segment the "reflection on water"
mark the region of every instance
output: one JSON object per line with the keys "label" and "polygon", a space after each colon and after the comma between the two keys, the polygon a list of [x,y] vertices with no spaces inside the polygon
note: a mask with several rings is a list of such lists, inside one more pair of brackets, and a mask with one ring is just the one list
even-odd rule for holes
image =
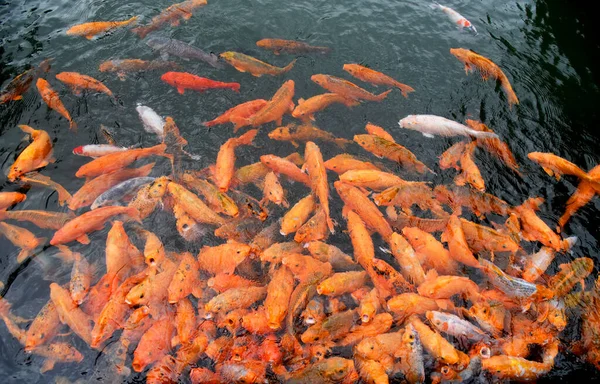
{"label": "reflection on water", "polygon": [[[434,12],[421,1],[304,2],[215,0],[181,27],[164,29],[161,34],[197,46],[207,52],[239,51],[284,67],[289,61],[287,55],[273,56],[255,46],[255,42],[266,37],[296,39],[334,48],[328,56],[301,55],[293,70],[283,78],[255,78],[228,67],[221,71],[198,62],[176,60],[189,72],[224,81],[241,82],[241,93],[225,92],[188,93],[182,96],[160,81],[160,72],[137,73],[122,82],[115,75],[98,72],[98,65],[105,60],[125,58],[160,59],[158,54],[124,28],[94,41],[64,35],[69,26],[91,20],[123,20],[140,13],[146,22],[172,2],[165,1],[103,1],[0,1],[0,81],[4,85],[11,79],[49,57],[54,59],[50,77],[61,71],[75,71],[88,74],[104,82],[117,96],[116,102],[102,95],[74,96],[68,89],[56,86],[62,100],[80,128],[77,136],[67,132],[68,124],[42,102],[34,86],[21,100],[0,106],[0,137],[1,191],[27,191],[18,185],[9,183],[3,175],[26,145],[17,124],[26,124],[46,130],[52,136],[57,161],[46,167],[44,172],[73,193],[83,184],[71,175],[87,160],[70,154],[75,146],[104,142],[98,127],[108,126],[120,146],[155,146],[156,138],[145,133],[134,109],[137,103],[148,105],[164,116],[173,116],[188,142],[188,152],[202,155],[200,160],[183,159],[185,168],[201,169],[213,162],[220,145],[231,136],[230,130],[219,127],[209,130],[200,125],[234,105],[273,94],[285,77],[296,80],[296,96],[305,98],[322,91],[308,79],[316,72],[341,76],[343,63],[357,62],[388,73],[416,89],[407,100],[394,91],[386,103],[372,103],[349,111],[338,105],[317,116],[317,125],[337,136],[349,139],[362,132],[367,120],[383,126],[427,164],[436,164],[437,158],[454,140],[430,140],[398,128],[397,120],[412,113],[431,113],[462,121],[467,118],[478,119],[489,125],[509,144],[523,168],[524,179],[517,178],[491,157],[477,157],[490,192],[516,206],[532,195],[547,199],[541,217],[556,223],[576,185],[571,177],[556,183],[525,157],[531,151],[553,152],[589,170],[598,163],[598,68],[600,49],[594,37],[597,31],[592,10],[558,1],[481,2],[455,1],[447,3],[469,18],[478,29],[479,35],[460,32],[439,12]],[[14,263],[18,251],[2,237],[0,241],[0,280],[6,285],[2,290],[19,316],[32,319],[47,299],[49,281],[68,281],[71,269],[58,261],[54,247],[42,248],[36,258],[18,266]],[[41,359],[28,355],[0,324],[0,374],[10,381],[52,382],[59,377],[89,381],[99,378],[109,383],[106,355],[94,353],[75,337],[75,346],[87,355],[80,365],[58,365],[55,370],[40,376]],[[491,83],[482,83],[477,74],[465,76],[462,67],[447,51],[456,47],[470,48],[498,63],[506,73],[521,101],[520,107],[509,110],[501,90]],[[598,229],[595,221],[600,205],[596,198],[573,218],[564,232],[580,238],[573,255],[559,255],[559,263],[573,258],[587,256],[598,262]],[[149,219],[168,249],[187,249],[196,255],[202,244],[189,245],[178,236],[172,216],[161,213]],[[558,355],[556,367],[544,381],[557,381],[567,375],[599,376],[595,370],[567,352]],[[290,144],[268,141],[264,136],[258,142],[258,148],[244,147],[237,152],[239,164],[255,163],[264,152],[284,156],[295,150]],[[50,189],[32,188],[22,209],[58,210],[57,194]],[[103,241],[95,241],[85,250],[89,260],[104,260]],[[347,233],[338,233],[330,241],[351,254]],[[562,334],[565,346],[578,337],[577,325]],[[326,159],[340,152],[333,144],[321,147]],[[305,191],[291,191],[288,200],[295,203]],[[156,174],[169,172],[169,163],[163,162]],[[452,183],[452,176],[440,175],[440,183]],[[95,240],[105,239],[107,228],[94,235]],[[209,236],[203,244],[217,245],[219,240]],[[569,313],[576,323],[581,314],[576,310]],[[341,203],[335,202],[332,211],[341,212]],[[133,375],[128,381],[135,382],[144,378]],[[34,226],[22,225],[38,233]]]}

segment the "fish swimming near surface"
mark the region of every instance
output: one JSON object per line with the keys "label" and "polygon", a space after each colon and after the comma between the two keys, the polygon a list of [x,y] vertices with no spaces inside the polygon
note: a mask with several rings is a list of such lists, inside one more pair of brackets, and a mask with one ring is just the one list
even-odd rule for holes
{"label": "fish swimming near surface", "polygon": [[72,90],[75,95],[80,95],[83,90],[89,90],[104,93],[112,97],[114,97],[113,93],[100,81],[89,76],[85,75],[75,72],[62,72],[56,75],[56,79],[64,83]]}
{"label": "fish swimming near surface", "polygon": [[272,51],[275,55],[279,55],[281,53],[315,53],[326,54],[330,52],[332,48],[320,46],[312,46],[304,42],[290,40],[270,38],[266,38],[256,42],[256,45],[261,48]]}
{"label": "fish swimming near surface", "polygon": [[453,9],[449,7],[441,5],[437,3],[434,3],[429,6],[434,9],[439,9],[443,11],[449,18],[453,22],[460,28],[467,29],[477,34],[477,30],[472,24],[472,23],[459,13]]}
{"label": "fish swimming near surface", "polygon": [[177,63],[169,61],[155,60],[149,61],[138,59],[115,59],[102,62],[99,66],[98,70],[101,72],[107,72],[116,73],[120,80],[125,80],[127,73],[138,72],[152,70],[178,70],[180,67]]}
{"label": "fish swimming near surface", "polygon": [[489,59],[474,52],[463,48],[451,48],[449,52],[465,65],[465,72],[468,73],[476,69],[480,71],[483,80],[486,81],[490,78],[493,78],[500,82],[500,84],[506,95],[510,107],[515,104],[519,104],[519,101],[507,77],[498,65],[497,65]]}
{"label": "fish swimming near surface", "polygon": [[305,100],[306,99],[301,98],[298,100],[298,104],[292,113],[293,117],[306,121],[310,120],[315,121],[314,114],[315,113],[322,110],[334,103],[338,103],[343,104],[348,107],[359,105],[359,102],[355,100],[349,99],[335,93],[324,93],[326,94],[317,95]]}
{"label": "fish swimming near surface", "polygon": [[96,36],[100,34],[106,33],[117,28],[121,27],[126,26],[136,21],[138,17],[134,16],[127,20],[121,21],[106,21],[90,22],[76,25],[68,29],[66,33],[68,35],[72,35],[83,36],[90,40]]}
{"label": "fish swimming near surface", "polygon": [[139,116],[142,121],[144,128],[146,132],[155,134],[162,140],[164,136],[164,132],[165,120],[152,109],[152,108],[138,104],[136,110]]}
{"label": "fish swimming near surface", "polygon": [[292,69],[297,59],[295,59],[284,67],[280,68],[257,59],[251,56],[236,52],[229,51],[220,54],[221,59],[222,58],[240,72],[247,72],[258,78],[263,75],[277,76],[286,73]]}
{"label": "fish swimming near surface", "polygon": [[234,133],[242,127],[246,125],[248,120],[267,105],[267,100],[261,99],[256,99],[243,103],[231,108],[213,120],[203,123],[204,126],[209,127],[216,125],[229,123],[230,122],[234,124]]}
{"label": "fish swimming near surface", "polygon": [[431,138],[438,136],[450,137],[455,136],[464,136],[478,138],[499,138],[494,132],[483,132],[477,131],[457,122],[435,115],[409,115],[399,121],[399,127],[420,132],[426,137]]}
{"label": "fish swimming near surface", "polygon": [[137,34],[141,39],[145,38],[150,33],[157,30],[169,22],[173,26],[178,26],[181,20],[189,20],[192,16],[195,9],[205,6],[207,4],[207,0],[187,0],[180,3],[173,4],[164,10],[158,15],[153,18],[149,24],[135,28],[131,31]]}
{"label": "fish swimming near surface", "polygon": [[378,95],[373,94],[360,87],[353,83],[341,78],[333,76],[321,74],[316,74],[311,76],[311,80],[317,84],[331,92],[336,93],[346,98],[356,100],[381,101],[387,97],[391,90],[386,91]]}
{"label": "fish swimming near surface", "polygon": [[255,127],[271,122],[275,122],[280,126],[282,123],[283,114],[290,113],[294,110],[293,98],[295,90],[295,82],[292,80],[288,80],[282,85],[264,107],[251,117],[247,119],[247,123]]}
{"label": "fish swimming near surface", "polygon": [[125,151],[131,148],[124,147],[120,147],[108,144],[91,144],[87,145],[79,146],[73,149],[72,153],[76,155],[97,158],[108,154]]}
{"label": "fish swimming near surface", "polygon": [[380,85],[385,85],[398,88],[406,99],[409,92],[414,92],[413,88],[394,79],[387,75],[364,66],[357,64],[344,64],[343,69],[355,77],[365,82],[367,82],[377,86]]}
{"label": "fish swimming near surface", "polygon": [[36,83],[39,92],[43,100],[49,107],[57,112],[62,116],[69,121],[70,126],[70,130],[75,131],[77,130],[77,125],[72,119],[69,113],[60,99],[58,94],[50,85],[45,79],[39,78]]}
{"label": "fish swimming near surface", "polygon": [[19,125],[19,128],[24,132],[30,135],[33,140],[34,141],[21,152],[11,167],[7,177],[9,181],[14,181],[24,174],[47,166],[50,162],[54,162],[53,153],[53,148],[51,139],[47,132],[43,130],[36,130],[33,128],[26,125]]}
{"label": "fish swimming near surface", "polygon": [[184,94],[185,90],[189,89],[203,92],[209,89],[221,88],[234,90],[235,92],[239,92],[240,87],[240,83],[228,83],[217,81],[183,72],[168,72],[161,76],[161,78],[164,82],[175,87],[180,94]]}
{"label": "fish swimming near surface", "polygon": [[215,68],[220,69],[224,68],[224,66],[219,60],[218,56],[212,53],[208,53],[198,48],[179,40],[158,36],[152,36],[145,41],[146,44],[153,49],[160,52],[163,58],[166,59],[170,55],[176,56],[186,60],[195,60],[205,62]]}
{"label": "fish swimming near surface", "polygon": [[0,93],[0,104],[4,104],[10,101],[15,101],[20,100],[24,97],[22,95],[30,88],[31,84],[35,78],[49,71],[51,66],[50,63],[52,59],[46,59],[40,63],[37,67],[33,67],[17,76],[7,84],[5,88]]}

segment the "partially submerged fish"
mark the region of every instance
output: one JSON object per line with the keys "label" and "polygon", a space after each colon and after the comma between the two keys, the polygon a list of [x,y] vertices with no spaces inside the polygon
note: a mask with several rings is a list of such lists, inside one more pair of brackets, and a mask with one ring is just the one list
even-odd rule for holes
{"label": "partially submerged fish", "polygon": [[401,91],[403,96],[407,98],[409,92],[414,92],[413,88],[405,84],[399,82],[391,77],[367,67],[357,64],[344,64],[343,69],[355,77],[363,81],[376,85],[384,85],[393,87],[397,87]]}
{"label": "partially submerged fish", "polygon": [[169,55],[173,55],[188,60],[195,60],[205,62],[215,68],[220,69],[224,67],[222,63],[220,63],[218,56],[212,53],[208,53],[198,48],[181,41],[160,36],[152,36],[144,42],[150,47],[155,50],[160,52],[164,59]]}
{"label": "partially submerged fish", "polygon": [[464,136],[478,138],[495,138],[499,137],[495,133],[489,132],[482,132],[474,130],[462,124],[439,116],[431,115],[409,115],[399,121],[399,127],[420,132],[426,137],[431,138],[435,136],[443,136],[447,137],[456,136]]}
{"label": "partially submerged fish", "polygon": [[96,36],[100,34],[106,33],[117,28],[121,27],[126,26],[136,21],[138,17],[134,16],[127,20],[121,21],[104,21],[90,22],[76,25],[68,29],[66,32],[67,35],[72,35],[83,36],[90,40]]}
{"label": "partially submerged fish", "polygon": [[135,28],[131,31],[135,33],[141,38],[145,38],[148,34],[157,30],[169,22],[173,26],[178,26],[182,20],[189,20],[193,14],[193,11],[208,4],[206,0],[187,0],[180,3],[172,4],[158,15],[153,18],[149,24]]}
{"label": "partially submerged fish", "polygon": [[284,67],[280,68],[259,60],[253,57],[237,52],[228,51],[218,55],[240,72],[247,72],[257,77],[265,75],[277,76],[286,73],[292,69],[296,61],[295,59]]}
{"label": "partially submerged fish", "polygon": [[477,34],[477,29],[471,24],[472,23],[459,13],[450,7],[444,6],[434,2],[431,6],[434,9],[439,9],[443,11],[447,15],[449,19],[459,27],[465,29],[467,29]]}
{"label": "partially submerged fish", "polygon": [[279,55],[281,53],[315,53],[326,54],[330,52],[332,48],[319,46],[312,46],[304,42],[290,40],[270,38],[266,38],[255,42],[258,47],[272,51],[275,55]]}

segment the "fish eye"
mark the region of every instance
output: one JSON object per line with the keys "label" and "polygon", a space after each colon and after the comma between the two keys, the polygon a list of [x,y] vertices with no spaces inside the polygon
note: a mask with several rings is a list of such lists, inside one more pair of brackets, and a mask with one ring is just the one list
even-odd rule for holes
{"label": "fish eye", "polygon": [[182,225],[183,230],[184,229],[186,229],[190,226],[186,223]]}
{"label": "fish eye", "polygon": [[339,369],[338,372],[338,373],[343,374],[344,372],[344,370],[343,369]]}
{"label": "fish eye", "polygon": [[374,350],[374,346],[370,346],[372,347],[369,349]]}

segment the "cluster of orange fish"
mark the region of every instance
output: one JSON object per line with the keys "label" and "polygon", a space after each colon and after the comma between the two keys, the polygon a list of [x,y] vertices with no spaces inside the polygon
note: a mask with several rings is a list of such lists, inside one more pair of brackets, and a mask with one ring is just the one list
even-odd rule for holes
{"label": "cluster of orange fish", "polygon": [[[158,128],[162,143],[150,148],[80,147],[73,153],[95,157],[74,174],[87,181],[73,196],[46,176],[34,172],[53,162],[52,142],[47,132],[20,125],[33,139],[12,165],[7,179],[55,188],[61,205],[68,204],[68,213],[9,209],[27,199],[21,192],[0,192],[0,233],[20,249],[17,262],[36,256],[45,239],[5,221],[24,221],[55,232],[49,243],[65,263],[72,263],[71,281],[50,283],[50,299],[25,330],[19,324],[29,321],[14,314],[7,299],[0,298],[0,318],[25,350],[46,359],[41,371],[51,370],[55,363],[81,362],[84,357],[69,340],[76,336],[105,355],[118,375],[145,371],[147,383],[174,383],[187,374],[193,383],[241,382],[334,383],[388,383],[390,377],[420,384],[429,372],[431,382],[458,382],[482,376],[532,382],[550,371],[561,346],[560,334],[568,324],[567,310],[582,306],[581,341],[567,347],[600,369],[600,282],[587,291],[582,283],[592,272],[595,263],[585,256],[560,265],[556,274],[546,273],[558,253],[570,250],[576,239],[558,235],[570,217],[600,191],[600,165],[588,172],[551,153],[531,153],[527,156],[552,176],[577,176],[581,181],[555,231],[536,214],[544,199],[532,198],[515,207],[485,191],[485,182],[472,156],[481,147],[519,174],[519,166],[508,146],[481,122],[467,120],[467,126],[434,116],[411,116],[410,128],[428,135],[465,136],[440,156],[439,168],[459,170],[454,185],[432,186],[430,182],[405,180],[387,168],[398,164],[410,176],[434,173],[381,127],[371,124],[351,142],[313,126],[314,114],[335,102],[353,106],[365,101],[382,101],[392,90],[375,95],[342,78],[318,74],[311,79],[330,92],[293,103],[295,81],[287,80],[270,100],[253,100],[232,108],[205,126],[232,123],[235,131],[245,126],[259,127],[274,121],[279,125],[287,114],[302,121],[274,129],[267,135],[272,139],[305,145],[303,154],[293,153],[284,158],[270,154],[261,155],[260,162],[236,168],[236,147],[251,145],[259,131],[254,128],[223,143],[213,165],[203,170],[182,170],[187,142],[170,116]],[[198,255],[167,249],[145,219],[160,209],[171,214],[180,237],[197,245],[210,228],[223,244],[203,247]],[[491,61],[465,49],[451,52],[469,68],[500,80],[510,105],[519,103],[505,74]],[[171,6],[145,26],[134,29],[142,37],[166,24],[188,19],[205,0],[191,0]],[[349,255],[326,241],[336,228],[330,209],[332,173],[339,178],[333,184],[353,250]],[[398,88],[404,96],[415,90],[379,72],[354,64],[346,64],[343,69],[364,82]],[[223,58],[242,71],[275,75],[286,72],[247,56],[228,52]],[[105,260],[87,260],[88,235],[103,228],[107,222],[113,222],[106,238]],[[46,63],[14,80],[2,100],[18,100],[30,82],[50,69]],[[257,44],[280,52],[327,52],[326,47],[310,47],[303,43],[268,39]],[[110,92],[101,82],[78,74],[64,74],[57,78],[79,90]],[[325,161],[315,141],[331,143],[345,149],[354,142],[365,150],[360,157],[343,152]],[[134,20],[123,22],[88,23],[68,30],[89,38]],[[156,156],[170,160],[172,174],[149,179],[155,163],[129,168],[136,161]],[[55,93],[42,78],[36,80],[44,101],[74,124]],[[175,75],[167,77],[179,90],[215,84]],[[542,243],[542,249],[528,256],[521,247],[524,241]],[[288,199],[291,186],[307,195],[290,206]],[[76,241],[83,244],[77,253],[65,245]],[[263,193],[260,201],[248,194],[256,187]],[[141,70],[139,65],[120,66],[120,71]],[[463,210],[472,213],[479,223],[463,218]],[[362,157],[369,154],[383,160],[372,163]],[[93,209],[77,215],[72,212],[89,206]],[[501,224],[487,220],[506,216]],[[65,326],[73,335],[63,336]]]}

